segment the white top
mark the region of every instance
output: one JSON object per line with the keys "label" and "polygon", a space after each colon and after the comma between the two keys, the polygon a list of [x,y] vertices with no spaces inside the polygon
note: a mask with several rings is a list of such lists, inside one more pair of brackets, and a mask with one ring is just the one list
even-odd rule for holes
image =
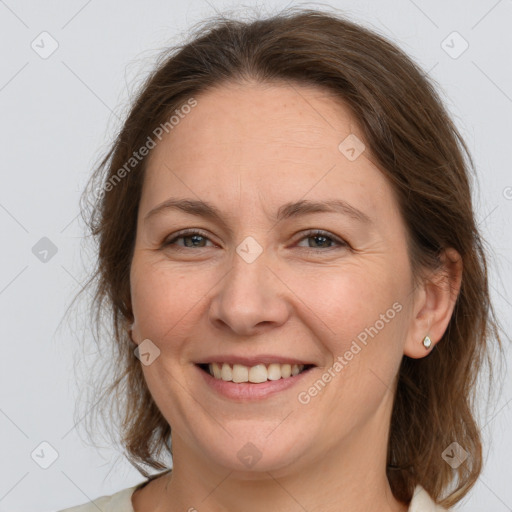
{"label": "white top", "polygon": [[[103,512],[134,512],[131,499],[136,489],[144,485],[149,482],[148,481],[120,491],[110,496],[105,496],[98,498],[92,502],[59,511],[60,512],[98,512],[99,509]],[[435,503],[421,485],[417,485],[409,507],[408,512],[443,512],[447,510],[436,504]]]}

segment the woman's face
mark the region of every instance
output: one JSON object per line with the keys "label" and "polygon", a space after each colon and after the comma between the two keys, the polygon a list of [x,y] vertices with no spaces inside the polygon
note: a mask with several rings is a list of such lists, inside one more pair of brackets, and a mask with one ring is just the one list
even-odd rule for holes
{"label": "woman's face", "polygon": [[[136,241],[130,277],[134,318],[133,339],[139,346],[144,375],[154,400],[172,428],[175,457],[184,452],[206,463],[240,471],[286,471],[340,456],[360,455],[374,444],[373,456],[384,456],[396,377],[407,340],[416,337],[413,284],[404,228],[392,190],[382,173],[369,160],[369,149],[361,145],[363,137],[351,113],[327,92],[307,85],[225,84],[196,97],[197,105],[179,121],[150,154],[139,210]],[[160,207],[169,200],[188,201],[188,208]],[[221,379],[206,372],[208,363],[218,363]],[[289,365],[304,365],[306,371],[288,377]]]}

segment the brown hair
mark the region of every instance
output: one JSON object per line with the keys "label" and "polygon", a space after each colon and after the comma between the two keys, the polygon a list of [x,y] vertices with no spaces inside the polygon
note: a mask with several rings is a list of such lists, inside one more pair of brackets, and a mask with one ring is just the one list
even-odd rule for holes
{"label": "brown hair", "polygon": [[[491,369],[490,339],[501,348],[499,326],[490,300],[486,259],[482,239],[475,224],[469,179],[473,163],[464,142],[447,113],[430,79],[401,51],[383,37],[335,14],[315,10],[289,9],[269,18],[243,21],[221,17],[208,20],[192,33],[191,40],[162,54],[153,72],[145,81],[114,143],[95,171],[84,197],[94,195],[86,221],[98,246],[97,266],[87,285],[96,287],[92,310],[98,335],[105,313],[113,328],[114,340],[108,387],[101,381],[106,407],[100,409],[101,414],[109,412],[107,425],[111,426],[114,409],[120,423],[119,430],[111,427],[112,435],[119,436],[130,462],[145,476],[149,475],[142,464],[158,470],[167,467],[159,458],[162,452],[172,453],[168,444],[171,429],[150,396],[129,333],[132,316],[129,275],[136,231],[137,216],[147,157],[126,166],[134,154],[178,108],[207,89],[227,81],[283,82],[311,85],[330,90],[352,110],[376,164],[391,181],[407,228],[410,257],[415,277],[420,278],[422,269],[437,268],[441,250],[453,246],[463,259],[462,285],[453,314],[443,338],[426,358],[414,359],[404,356],[400,367],[390,429],[387,473],[395,498],[409,503],[416,484],[421,484],[436,501],[447,507],[457,503],[474,484],[482,469],[482,447],[473,404],[476,379],[485,361]],[[455,440],[470,454],[468,460],[453,470],[440,455]]]}

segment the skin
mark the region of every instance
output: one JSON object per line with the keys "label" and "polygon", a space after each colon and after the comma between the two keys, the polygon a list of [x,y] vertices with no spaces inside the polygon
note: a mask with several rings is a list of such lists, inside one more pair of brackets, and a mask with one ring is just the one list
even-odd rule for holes
{"label": "skin", "polygon": [[[219,86],[196,97],[198,104],[151,152],[142,193],[130,279],[134,317],[131,336],[136,344],[148,338],[160,349],[160,356],[142,369],[151,394],[172,429],[174,471],[152,481],[132,496],[134,511],[304,511],[406,511],[409,506],[394,499],[385,473],[387,441],[397,374],[403,354],[416,359],[429,354],[421,342],[427,333],[435,344],[442,336],[450,319],[460,285],[461,261],[454,249],[446,251],[443,269],[415,286],[407,251],[405,226],[389,183],[372,161],[369,147],[352,162],[337,147],[350,133],[364,139],[349,109],[321,88],[294,84],[246,82]],[[243,355],[274,354],[291,356],[317,364],[299,385],[260,401],[240,403],[215,394],[204,382],[194,363],[221,353]],[[296,396],[319,380],[365,328],[371,326],[397,302],[403,307],[307,405],[299,402]],[[279,221],[273,220],[281,204],[302,199],[323,201],[334,198],[345,200],[371,218],[367,224],[340,213],[316,213]],[[144,220],[149,211],[170,197],[209,201],[222,211],[223,223],[171,209]],[[252,236],[264,251],[250,264],[235,251],[247,236]],[[249,442],[256,446],[262,458],[249,469],[236,454]],[[193,247],[189,237],[162,247],[176,232],[191,227],[206,232]],[[308,229],[324,229],[331,238],[326,240],[305,234]],[[337,244],[338,237],[349,245]]]}

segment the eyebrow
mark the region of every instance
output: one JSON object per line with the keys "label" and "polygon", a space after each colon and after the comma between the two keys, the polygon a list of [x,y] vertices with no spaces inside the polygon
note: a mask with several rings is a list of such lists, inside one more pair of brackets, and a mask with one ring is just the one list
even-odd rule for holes
{"label": "eyebrow", "polygon": [[[277,222],[287,219],[313,213],[339,213],[347,216],[365,224],[371,224],[372,221],[368,215],[341,199],[332,199],[323,201],[301,200],[284,204],[279,209],[275,219]],[[225,225],[222,213],[217,207],[205,201],[190,199],[181,199],[171,198],[158,205],[147,213],[144,219],[144,222],[162,212],[169,210],[178,210],[189,214],[206,218],[219,223]]]}

